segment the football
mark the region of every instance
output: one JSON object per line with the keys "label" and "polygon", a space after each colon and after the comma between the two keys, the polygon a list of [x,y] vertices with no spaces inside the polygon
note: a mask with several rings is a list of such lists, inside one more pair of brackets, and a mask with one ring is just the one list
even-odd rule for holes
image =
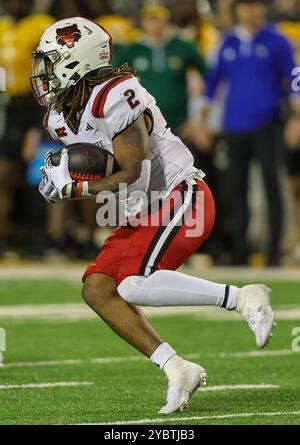
{"label": "football", "polygon": [[[99,180],[104,177],[108,176],[120,170],[120,169],[113,155],[107,150],[94,144],[82,142],[83,143],[76,143],[65,146],[64,148],[68,150],[69,158],[69,169],[72,179],[77,180]],[[53,165],[55,166],[59,165],[60,161],[61,150],[52,153],[51,160]]]}

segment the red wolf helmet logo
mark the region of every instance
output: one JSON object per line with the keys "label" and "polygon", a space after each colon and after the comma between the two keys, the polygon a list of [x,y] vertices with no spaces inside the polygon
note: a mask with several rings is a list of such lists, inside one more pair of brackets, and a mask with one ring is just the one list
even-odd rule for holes
{"label": "red wolf helmet logo", "polygon": [[56,31],[56,39],[57,43],[61,45],[65,45],[69,48],[73,48],[75,44],[81,37],[81,33],[76,24],[62,28],[58,28]]}

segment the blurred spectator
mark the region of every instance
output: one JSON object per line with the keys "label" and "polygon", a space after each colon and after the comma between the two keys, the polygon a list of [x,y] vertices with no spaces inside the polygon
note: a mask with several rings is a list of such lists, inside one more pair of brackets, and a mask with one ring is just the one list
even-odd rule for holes
{"label": "blurred spectator", "polygon": [[175,23],[179,27],[181,36],[188,40],[194,40],[199,46],[200,52],[206,56],[204,57],[209,57],[219,43],[219,33],[212,21],[213,18],[211,13],[212,11],[207,0],[186,0],[188,1],[175,0],[172,11]]}
{"label": "blurred spectator", "polygon": [[[204,59],[193,44],[185,41],[178,36],[170,22],[170,10],[160,5],[151,5],[142,8],[140,14],[143,36],[138,42],[125,46],[115,53],[114,64],[118,65],[127,62],[136,69],[148,91],[155,97],[169,125],[174,132],[182,136],[185,142],[193,137],[194,128],[188,118],[188,102],[187,73],[190,68],[196,69],[204,77],[206,73],[206,67]],[[197,148],[189,144],[192,151],[197,156],[198,152]]]}
{"label": "blurred spectator", "polygon": [[294,22],[299,20],[300,7],[299,0],[274,0],[273,5],[270,16],[272,21],[277,22]]}
{"label": "blurred spectator", "polygon": [[[292,194],[294,206],[294,223],[290,234],[289,241],[291,245],[291,251],[287,258],[289,262],[300,264],[300,131],[294,138],[292,129],[292,136],[294,140],[290,140],[290,126],[288,126],[286,132],[287,158],[287,164],[290,186]],[[295,50],[297,65],[300,66],[300,0],[275,0],[272,17],[283,34],[289,39]],[[298,126],[296,121],[293,126]],[[300,114],[298,118],[300,119]]]}
{"label": "blurred spectator", "polygon": [[273,20],[277,25],[282,32],[291,42],[295,50],[297,63],[300,67],[300,0],[276,0],[274,6],[274,10],[272,16]]}
{"label": "blurred spectator", "polygon": [[234,0],[216,0],[215,4],[216,16],[216,22],[219,28],[220,29],[224,32],[226,32],[230,30],[234,24],[234,17],[232,7]]}
{"label": "blurred spectator", "polygon": [[115,51],[118,51],[118,48],[120,45],[127,44],[137,41],[140,36],[140,32],[134,25],[132,20],[128,18],[117,15],[105,15],[97,18],[96,21],[99,25],[106,29],[109,33],[111,35]]}
{"label": "blurred spectator", "polygon": [[[209,73],[206,93],[208,104],[203,114],[205,120],[209,109],[209,102],[214,98],[217,86],[225,80],[227,84],[227,94],[225,103],[224,124],[229,151],[231,190],[234,223],[233,234],[235,252],[234,259],[235,264],[247,264],[249,251],[246,237],[249,218],[247,201],[248,191],[248,176],[250,163],[254,157],[260,162],[266,194],[269,215],[270,237],[267,255],[268,265],[277,265],[279,261],[279,246],[282,224],[282,210],[278,174],[278,160],[276,150],[276,136],[279,110],[283,96],[291,93],[292,71],[295,66],[293,51],[286,38],[272,26],[266,23],[267,9],[264,0],[235,0],[235,13],[238,25],[225,38],[219,50],[214,64]],[[292,137],[297,133],[300,122],[298,118],[298,102],[291,99],[290,104],[292,114],[289,124],[289,136]]]}
{"label": "blurred spectator", "polygon": [[80,15],[87,17],[95,21],[97,17],[105,15],[112,14],[114,10],[113,8],[116,2],[115,0],[76,0],[78,7],[82,8],[82,11]]}
{"label": "blurred spectator", "polygon": [[[26,178],[27,186],[27,208],[31,215],[30,222],[30,227],[34,232],[34,236],[28,235],[28,242],[26,255],[30,258],[41,257],[45,256],[47,257],[63,257],[67,255],[66,230],[66,212],[69,203],[61,201],[55,205],[48,205],[40,200],[40,196],[38,192],[38,186],[41,178],[40,169],[44,164],[44,159],[46,154],[50,149],[54,151],[61,149],[61,144],[54,142],[46,131],[37,133],[32,131],[30,135],[30,143],[24,145],[24,157],[27,164]],[[40,223],[46,219],[46,226]]]}
{"label": "blurred spectator", "polygon": [[53,23],[53,19],[46,15],[29,15],[33,4],[32,0],[4,0],[5,14],[0,17],[0,66],[5,69],[7,82],[5,96],[7,100],[5,111],[4,133],[1,138],[0,144],[0,256],[5,252],[11,224],[10,219],[14,203],[14,192],[18,183],[22,178],[22,147],[26,134],[30,129],[39,125],[39,110],[32,96],[29,80],[31,65],[30,54],[35,48],[44,29]]}
{"label": "blurred spectator", "polygon": [[[201,126],[195,118],[195,114],[199,103],[199,96],[201,92],[201,86],[206,75],[206,62],[198,48],[197,33],[200,25],[198,12],[194,8],[194,2],[188,2],[178,7],[176,1],[176,6],[172,12],[178,24],[187,24],[191,21],[193,26],[195,21],[194,35],[188,36],[195,41],[190,42],[182,38],[181,33],[171,20],[170,10],[158,4],[143,7],[140,12],[140,21],[143,34],[138,42],[122,47],[115,55],[114,63],[118,65],[127,62],[136,69],[148,91],[153,94],[166,119],[174,134],[179,135],[192,153],[195,160],[195,166],[205,171],[210,187],[216,191],[215,171],[213,163],[213,153],[203,150],[201,146],[207,146],[207,141],[202,139],[206,133],[201,131]],[[215,257],[218,243],[217,239],[219,231],[215,230],[214,235],[206,247],[208,252]],[[192,94],[194,99],[192,104],[191,98]]]}
{"label": "blurred spectator", "polygon": [[112,2],[107,0],[66,0],[68,1],[60,0],[51,0],[50,3],[49,14],[56,18],[58,20],[63,19],[68,17],[81,16],[89,18],[94,20],[101,15],[108,14],[112,14]]}
{"label": "blurred spectator", "polygon": [[66,1],[60,0],[52,0],[50,5],[49,12],[50,15],[56,19],[54,20],[60,20],[65,18],[68,17],[80,16],[81,15],[81,11],[80,4],[75,0],[70,0]]}

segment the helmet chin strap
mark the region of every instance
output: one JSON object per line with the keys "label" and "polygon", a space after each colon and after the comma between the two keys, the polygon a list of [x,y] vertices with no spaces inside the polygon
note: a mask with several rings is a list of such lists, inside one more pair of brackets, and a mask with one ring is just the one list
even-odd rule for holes
{"label": "helmet chin strap", "polygon": [[77,81],[74,79],[70,79],[70,81],[68,83],[67,87],[65,89],[69,88],[70,87],[75,86],[78,81]]}

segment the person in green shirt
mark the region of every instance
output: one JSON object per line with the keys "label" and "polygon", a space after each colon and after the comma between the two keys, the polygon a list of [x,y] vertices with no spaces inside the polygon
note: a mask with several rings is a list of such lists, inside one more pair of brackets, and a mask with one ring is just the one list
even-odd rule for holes
{"label": "person in green shirt", "polygon": [[[194,157],[194,165],[206,173],[208,182],[217,195],[216,182],[216,174],[213,162],[213,150],[205,148],[211,146],[211,140],[207,138],[207,131],[203,131],[201,120],[189,116],[189,103],[187,74],[190,69],[196,70],[205,80],[207,69],[205,59],[199,52],[197,44],[183,39],[179,36],[171,22],[171,13],[169,9],[159,5],[144,6],[140,11],[140,21],[142,32],[139,40],[133,43],[116,48],[113,63],[115,67],[126,63],[135,68],[145,87],[155,98],[167,122],[173,133],[178,135],[189,149]],[[214,253],[218,244],[216,230],[207,245],[207,251]]]}
{"label": "person in green shirt", "polygon": [[113,62],[117,66],[127,62],[136,69],[138,74],[142,79],[144,87],[156,98],[157,103],[169,125],[174,132],[179,132],[179,128],[184,126],[188,119],[187,71],[191,68],[196,69],[204,78],[207,70],[205,60],[198,51],[196,44],[184,40],[177,35],[170,23],[171,12],[166,8],[158,5],[144,6],[140,11],[141,25],[143,33],[139,41],[117,49]]}

